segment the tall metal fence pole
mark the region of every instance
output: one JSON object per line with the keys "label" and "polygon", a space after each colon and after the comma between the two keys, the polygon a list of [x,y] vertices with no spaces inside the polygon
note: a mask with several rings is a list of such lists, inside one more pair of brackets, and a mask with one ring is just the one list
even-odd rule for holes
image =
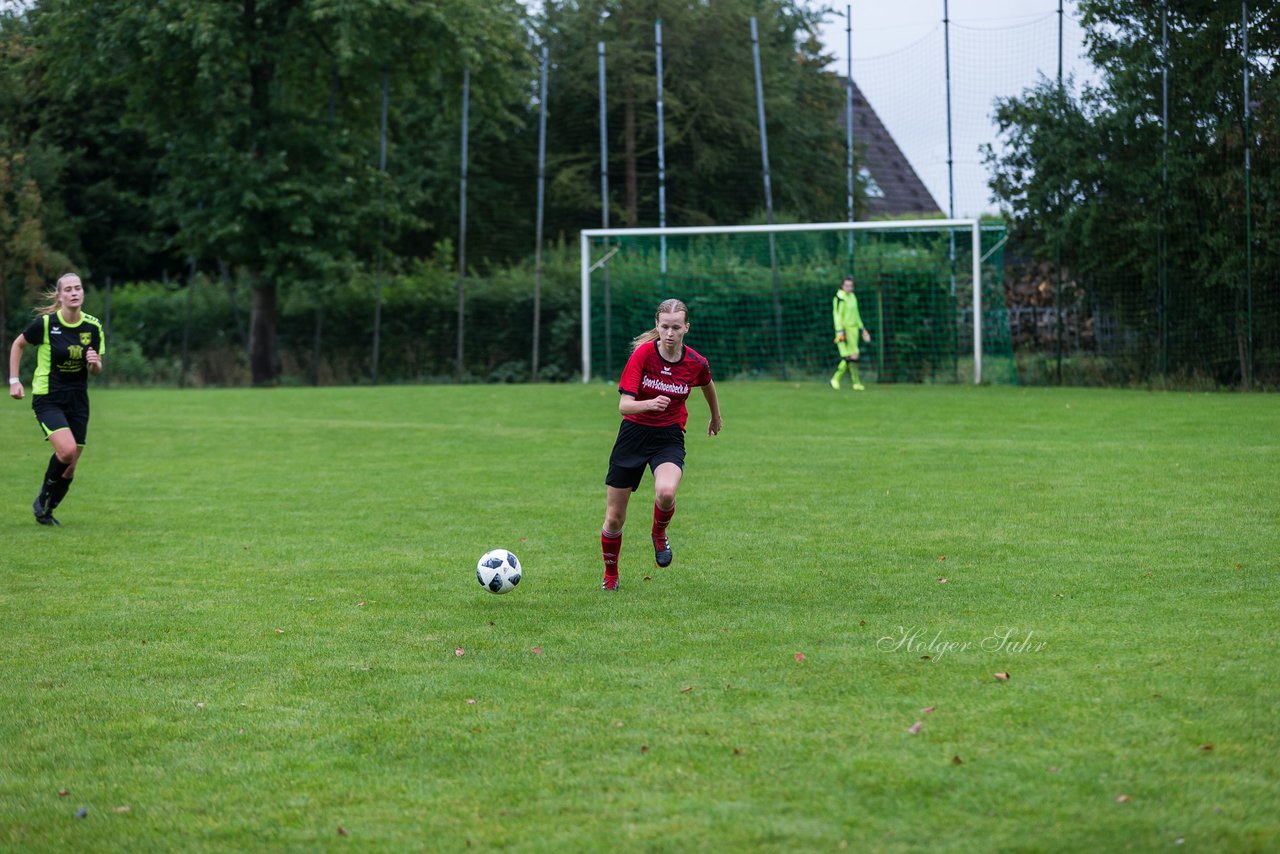
{"label": "tall metal fence pole", "polygon": [[1161,11],[1161,23],[1162,133],[1161,206],[1159,226],[1158,259],[1158,273],[1160,338],[1160,373],[1167,376],[1169,359],[1169,329],[1168,322],[1169,300],[1167,259],[1168,245],[1168,157],[1169,135],[1168,92],[1168,30],[1167,26],[1168,2],[1164,0]]}
{"label": "tall metal fence pole", "polygon": [[1253,368],[1253,315],[1251,177],[1251,116],[1249,96],[1248,2],[1242,0],[1242,45],[1244,70],[1243,81],[1244,111],[1244,179],[1245,201],[1245,277],[1247,305],[1245,339],[1245,359],[1243,380],[1246,389],[1251,388]]}
{"label": "tall metal fence pole", "polygon": [[[949,43],[949,15],[948,0],[943,0],[944,10],[944,60],[946,119],[948,191],[948,218],[955,219],[954,196],[953,139],[951,69]],[[956,293],[956,250],[954,229],[950,229],[949,236],[950,264],[951,268],[950,293],[953,298]]]}
{"label": "tall metal fence pole", "polygon": [[455,375],[456,381],[461,382],[464,374],[465,303],[467,209],[468,138],[469,122],[469,68],[465,68],[463,76],[462,96],[461,137],[460,193],[458,269],[457,335]]}
{"label": "tall metal fence pole", "polygon": [[548,48],[544,45],[541,50],[540,79],[539,143],[538,151],[535,266],[534,285],[531,373],[531,382],[538,382],[539,367],[540,319],[543,264],[543,239],[545,196],[545,172],[546,150]]}
{"label": "tall metal fence pole", "polygon": [[[606,49],[604,40],[598,43],[598,70],[601,182],[602,227],[608,229],[610,220],[607,109],[606,70]],[[609,267],[606,263],[603,268],[603,286],[605,362],[606,370],[612,367],[612,324]],[[608,251],[608,237],[602,243],[606,255]]]}
{"label": "tall metal fence pole", "polygon": [[[663,83],[663,56],[662,23],[659,18],[655,23],[657,98],[657,129],[658,185],[659,227],[666,227],[664,116]],[[667,270],[667,238],[663,234],[660,238],[660,270],[665,282]]]}
{"label": "tall metal fence pole", "polygon": [[194,256],[189,256],[189,269],[186,295],[184,321],[181,342],[181,370],[179,378],[179,388],[185,388],[187,384],[187,377],[189,370],[189,342],[193,308],[193,297],[198,269],[196,260]]}
{"label": "tall metal fence pole", "polygon": [[[1062,304],[1062,294],[1063,284],[1061,253],[1061,235],[1060,226],[1055,226],[1055,286],[1054,291],[1056,342],[1056,367],[1057,383],[1062,384],[1063,342],[1064,328]],[[1064,94],[1062,78],[1062,53],[1064,21],[1062,0],[1058,2],[1058,60],[1057,83],[1058,109],[1060,114],[1065,112]],[[1058,216],[1063,216],[1061,190],[1056,196]]]}
{"label": "tall metal fence pole", "polygon": [[[383,274],[383,255],[380,237],[375,251],[378,253],[375,272],[376,287],[371,374],[371,383],[377,386],[379,369],[381,321],[384,291]],[[380,132],[378,169],[384,176],[386,172],[387,128],[389,89],[389,73],[384,71],[381,90]]]}
{"label": "tall metal fence pole", "polygon": [[[753,15],[750,20],[757,106],[767,223],[774,226],[774,216],[763,89],[757,20]],[[776,342],[780,374],[782,378],[786,378],[786,370],[779,279],[776,248],[776,233],[769,231],[769,240],[775,319]]]}
{"label": "tall metal fence pole", "polygon": [[[105,299],[103,315],[103,328],[104,334],[108,337],[112,335],[111,324],[112,275],[108,274],[105,278]],[[102,374],[102,380],[104,385],[110,385],[110,373]],[[0,329],[5,328],[0,324]]]}
{"label": "tall metal fence pole", "polygon": [[[854,220],[854,107],[852,69],[851,3],[846,8],[846,116],[847,150],[846,170],[847,174],[847,219],[851,224]],[[854,232],[851,228],[848,233],[848,273],[853,275],[854,243]]]}

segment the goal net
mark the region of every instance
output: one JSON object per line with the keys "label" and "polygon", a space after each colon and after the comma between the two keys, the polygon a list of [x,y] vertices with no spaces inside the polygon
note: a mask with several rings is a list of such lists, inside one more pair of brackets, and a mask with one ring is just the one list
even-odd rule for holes
{"label": "goal net", "polygon": [[680,298],[689,308],[691,328],[686,342],[708,358],[718,379],[762,378],[813,379],[832,374],[840,359],[833,341],[832,301],[844,275],[853,272],[861,319],[873,338],[861,343],[860,372],[864,383],[1016,382],[1003,286],[1004,229],[968,219],[635,229],[590,229],[581,231],[582,379],[618,377],[629,356],[631,338],[653,327],[655,308],[666,298]]}

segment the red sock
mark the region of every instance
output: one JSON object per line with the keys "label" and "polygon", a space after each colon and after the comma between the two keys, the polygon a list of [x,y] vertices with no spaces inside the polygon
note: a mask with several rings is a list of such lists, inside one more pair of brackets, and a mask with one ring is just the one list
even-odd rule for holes
{"label": "red sock", "polygon": [[622,532],[611,533],[601,529],[601,544],[605,576],[616,577],[618,573],[617,563],[622,539]]}
{"label": "red sock", "polygon": [[675,503],[667,510],[661,509],[659,505],[655,502],[653,517],[653,523],[651,531],[652,537],[656,540],[665,539],[667,527],[675,513]]}

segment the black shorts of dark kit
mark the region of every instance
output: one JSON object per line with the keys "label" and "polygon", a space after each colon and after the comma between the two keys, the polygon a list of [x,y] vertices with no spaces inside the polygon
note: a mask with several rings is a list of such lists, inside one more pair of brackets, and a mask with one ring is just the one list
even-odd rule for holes
{"label": "black shorts of dark kit", "polygon": [[83,446],[86,442],[90,411],[87,391],[75,390],[62,390],[49,394],[33,396],[32,407],[42,432],[46,439],[56,430],[69,428],[77,445]]}
{"label": "black shorts of dark kit", "polygon": [[679,425],[656,427],[639,424],[623,419],[610,459],[609,469],[605,481],[607,486],[634,491],[639,488],[646,465],[653,471],[661,464],[669,462],[678,465],[683,471],[685,458],[684,431]]}

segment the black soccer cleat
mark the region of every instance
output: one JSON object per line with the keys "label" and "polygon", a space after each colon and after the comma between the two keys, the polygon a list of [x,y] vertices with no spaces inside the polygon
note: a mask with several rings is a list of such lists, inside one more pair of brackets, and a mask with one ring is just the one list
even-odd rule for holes
{"label": "black soccer cleat", "polygon": [[51,526],[56,526],[61,525],[47,508],[46,504],[37,497],[32,508],[35,519],[39,524]]}
{"label": "black soccer cleat", "polygon": [[655,563],[658,568],[666,568],[672,563],[673,555],[668,538],[665,536],[652,538],[655,552]]}

